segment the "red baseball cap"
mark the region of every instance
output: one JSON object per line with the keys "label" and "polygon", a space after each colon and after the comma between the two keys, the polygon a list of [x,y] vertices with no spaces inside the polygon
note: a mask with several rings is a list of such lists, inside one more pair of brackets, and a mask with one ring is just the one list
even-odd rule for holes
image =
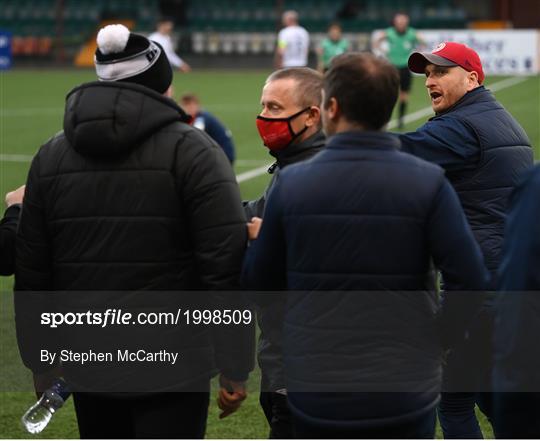
{"label": "red baseball cap", "polygon": [[485,77],[480,58],[476,51],[464,44],[453,42],[443,42],[436,47],[431,53],[427,52],[415,52],[411,54],[408,60],[408,67],[412,72],[421,74],[425,73],[425,69],[426,65],[431,64],[438,66],[444,66],[448,67],[459,66],[469,72],[475,71],[478,75],[478,80],[481,85]]}

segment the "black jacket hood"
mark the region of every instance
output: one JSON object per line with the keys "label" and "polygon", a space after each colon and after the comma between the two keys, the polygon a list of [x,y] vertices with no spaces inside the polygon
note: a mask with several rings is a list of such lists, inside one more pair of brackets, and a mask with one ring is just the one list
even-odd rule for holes
{"label": "black jacket hood", "polygon": [[135,148],[148,137],[163,127],[177,121],[189,121],[187,114],[171,100],[146,87],[135,84],[116,82],[91,82],[80,86],[74,89],[67,95],[64,119],[64,132],[72,147],[80,154],[90,157],[117,157],[126,154]]}

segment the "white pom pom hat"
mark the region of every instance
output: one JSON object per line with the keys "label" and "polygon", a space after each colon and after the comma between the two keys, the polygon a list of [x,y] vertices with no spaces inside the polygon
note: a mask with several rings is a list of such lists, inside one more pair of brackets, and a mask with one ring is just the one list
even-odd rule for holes
{"label": "white pom pom hat", "polygon": [[105,27],[100,30],[97,36],[97,44],[102,54],[107,55],[113,53],[119,53],[125,50],[130,34],[129,28],[121,24],[113,24]]}
{"label": "white pom pom hat", "polygon": [[130,33],[128,28],[120,24],[107,25],[100,30],[97,36],[97,47],[94,60],[98,77],[100,81],[123,81],[136,83],[150,88],[162,94],[166,92],[172,81],[172,70],[166,55],[160,45],[156,42],[152,41],[141,35]]}

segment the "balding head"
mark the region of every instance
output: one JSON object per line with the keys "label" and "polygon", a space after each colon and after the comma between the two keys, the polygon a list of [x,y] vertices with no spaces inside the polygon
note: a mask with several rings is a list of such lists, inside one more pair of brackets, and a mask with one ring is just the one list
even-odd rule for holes
{"label": "balding head", "polygon": [[282,16],[282,21],[284,26],[294,26],[298,24],[299,19],[298,14],[296,11],[292,10],[287,10],[289,11],[284,12]]}
{"label": "balding head", "polygon": [[283,68],[274,72],[267,78],[265,85],[275,81],[284,80],[290,80],[294,82],[294,86],[292,90],[294,100],[297,105],[302,108],[313,106],[321,107],[321,95],[323,78],[322,74],[315,70],[306,67]]}

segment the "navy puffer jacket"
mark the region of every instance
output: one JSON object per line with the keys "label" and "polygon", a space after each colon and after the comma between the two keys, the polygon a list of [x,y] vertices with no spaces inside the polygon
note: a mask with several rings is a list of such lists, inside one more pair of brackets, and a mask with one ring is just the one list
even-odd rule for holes
{"label": "navy puffer jacket", "polygon": [[[440,387],[441,353],[440,334],[460,332],[480,301],[477,296],[446,295],[440,310],[436,293],[431,261],[443,272],[449,290],[483,290],[486,275],[481,256],[457,199],[441,168],[399,151],[399,143],[392,135],[376,132],[348,132],[332,137],[323,151],[310,160],[290,166],[282,172],[269,197],[259,238],[249,249],[244,269],[244,282],[253,289],[281,291],[287,300],[283,329],[285,369],[289,399],[293,408],[311,416],[339,420],[381,419],[407,416],[435,405]],[[408,398],[375,404],[365,392],[404,392]],[[319,405],[330,396],[317,400],[312,396],[306,400],[298,399],[303,392],[342,393],[331,399],[332,405]],[[256,297],[260,303],[275,301],[281,294],[257,292]]]}
{"label": "navy puffer jacket", "polygon": [[474,235],[482,250],[487,268],[494,275],[499,265],[504,232],[508,197],[519,181],[520,176],[533,165],[533,153],[529,139],[521,126],[495,98],[490,91],[481,86],[467,94],[448,110],[432,118],[416,132],[400,135],[403,150],[444,167],[448,178],[458,195]]}

